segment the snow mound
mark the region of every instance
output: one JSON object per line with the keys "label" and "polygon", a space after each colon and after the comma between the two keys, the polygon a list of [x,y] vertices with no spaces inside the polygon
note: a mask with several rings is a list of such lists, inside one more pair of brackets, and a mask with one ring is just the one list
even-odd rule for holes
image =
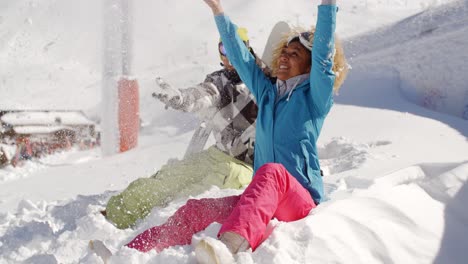
{"label": "snow mound", "polygon": [[372,72],[377,68],[391,65],[392,70],[398,75],[398,80],[401,91],[409,101],[432,110],[468,119],[468,92],[466,85],[468,78],[466,74],[466,62],[468,58],[468,0],[460,0],[444,5],[434,7],[387,27],[378,30],[373,33],[354,37],[346,40],[345,47],[347,53],[354,68],[359,71]]}

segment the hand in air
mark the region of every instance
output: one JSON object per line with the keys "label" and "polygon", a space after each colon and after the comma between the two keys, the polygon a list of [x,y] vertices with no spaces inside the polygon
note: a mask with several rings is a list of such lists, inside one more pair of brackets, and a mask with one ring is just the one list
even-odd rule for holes
{"label": "hand in air", "polygon": [[168,109],[170,107],[174,109],[180,109],[182,105],[183,102],[181,92],[177,89],[171,87],[171,85],[164,81],[161,77],[157,77],[156,79],[156,83],[158,87],[157,91],[152,94],[152,96],[160,101],[165,104],[165,109]]}

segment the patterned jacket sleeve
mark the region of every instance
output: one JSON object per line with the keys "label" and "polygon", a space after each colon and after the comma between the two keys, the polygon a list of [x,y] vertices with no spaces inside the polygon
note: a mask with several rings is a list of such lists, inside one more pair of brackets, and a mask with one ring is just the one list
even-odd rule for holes
{"label": "patterned jacket sleeve", "polygon": [[188,112],[198,113],[217,106],[220,99],[220,95],[219,90],[216,83],[216,79],[213,78],[212,73],[206,77],[205,81],[195,86],[180,90],[182,97],[182,104],[176,109]]}

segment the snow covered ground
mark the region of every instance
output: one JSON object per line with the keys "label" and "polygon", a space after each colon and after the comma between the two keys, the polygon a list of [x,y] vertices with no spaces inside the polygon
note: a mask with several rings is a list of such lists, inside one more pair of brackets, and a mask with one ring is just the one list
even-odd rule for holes
{"label": "snow covered ground", "polygon": [[[468,201],[468,121],[456,116],[437,112],[419,105],[409,97],[401,73],[406,68],[390,57],[404,39],[407,62],[420,59],[428,45],[442,45],[447,50],[458,50],[460,42],[466,43],[468,35],[456,34],[467,30],[467,24],[455,28],[444,27],[443,44],[431,38],[412,37],[412,27],[404,28],[394,23],[420,12],[439,12],[449,10],[442,16],[434,16],[431,25],[445,25],[454,11],[440,5],[453,1],[466,11],[468,1],[396,0],[368,0],[341,3],[337,33],[346,38],[348,55],[352,69],[325,124],[319,142],[321,164],[327,174],[324,179],[328,199],[304,219],[291,223],[275,222],[276,227],[271,236],[256,251],[238,254],[238,263],[465,263],[468,258],[468,214],[465,208]],[[159,74],[180,87],[201,81],[206,73],[217,68],[217,34],[211,14],[202,1],[140,0],[135,6],[136,17],[135,74],[140,81],[142,116],[145,126],[140,133],[139,148],[111,157],[102,157],[99,150],[63,152],[16,168],[8,167],[0,171],[0,263],[101,263],[100,259],[88,250],[89,239],[101,239],[114,253],[111,263],[196,263],[192,245],[174,247],[160,252],[140,253],[122,246],[139,233],[152,226],[163,223],[185,200],[176,200],[164,208],[157,208],[134,229],[118,230],[100,214],[110,196],[123,189],[133,180],[156,172],[168,159],[182,156],[196,124],[194,117],[166,110],[150,98],[152,77]],[[91,0],[73,1],[8,0],[0,2],[0,108],[21,108],[27,103],[35,109],[50,105],[58,109],[68,106],[84,108],[95,117],[99,96],[100,65],[95,43],[88,40],[98,38],[92,28],[92,19],[99,14],[99,7]],[[239,24],[248,28],[254,48],[261,52],[271,26],[279,19],[304,25],[313,23],[316,11],[315,4],[308,0],[293,2],[280,0],[234,1],[224,0],[226,12]],[[434,56],[439,69],[451,69],[440,73],[448,79],[463,75],[466,62],[454,56]],[[195,198],[233,195],[241,191],[212,188]],[[413,86],[416,92],[433,75],[421,70],[422,78],[415,70]],[[220,224],[214,224],[195,237],[215,236]],[[375,36],[387,49],[373,48],[371,56],[363,47],[376,47]],[[394,29],[387,35],[373,31],[383,26]],[[272,12],[259,15],[268,3]],[[456,91],[468,91],[466,87],[451,87]],[[39,76],[51,76],[49,80],[33,78]],[[448,36],[456,36],[455,42]]]}

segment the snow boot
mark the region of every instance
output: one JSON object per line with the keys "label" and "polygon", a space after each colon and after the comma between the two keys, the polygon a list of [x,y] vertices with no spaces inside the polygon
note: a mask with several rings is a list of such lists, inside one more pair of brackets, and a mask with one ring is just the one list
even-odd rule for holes
{"label": "snow boot", "polygon": [[198,264],[234,264],[235,260],[233,255],[223,242],[214,238],[208,237],[201,240],[197,245],[195,249],[195,253]]}
{"label": "snow boot", "polygon": [[239,252],[246,251],[250,246],[246,239],[239,235],[235,233],[231,232],[227,232],[222,234],[219,240],[209,237],[203,239],[196,245],[195,252],[198,263],[203,264],[231,264],[235,263],[234,254]]}
{"label": "snow boot", "polygon": [[102,259],[104,263],[105,264],[109,263],[109,260],[112,255],[112,252],[106,247],[102,241],[98,240],[90,240],[89,243],[89,249]]}
{"label": "snow boot", "polygon": [[229,250],[230,250],[232,254],[237,254],[235,253],[246,251],[250,246],[246,239],[240,235],[236,233],[232,232],[224,232],[220,237],[220,241],[224,243]]}

